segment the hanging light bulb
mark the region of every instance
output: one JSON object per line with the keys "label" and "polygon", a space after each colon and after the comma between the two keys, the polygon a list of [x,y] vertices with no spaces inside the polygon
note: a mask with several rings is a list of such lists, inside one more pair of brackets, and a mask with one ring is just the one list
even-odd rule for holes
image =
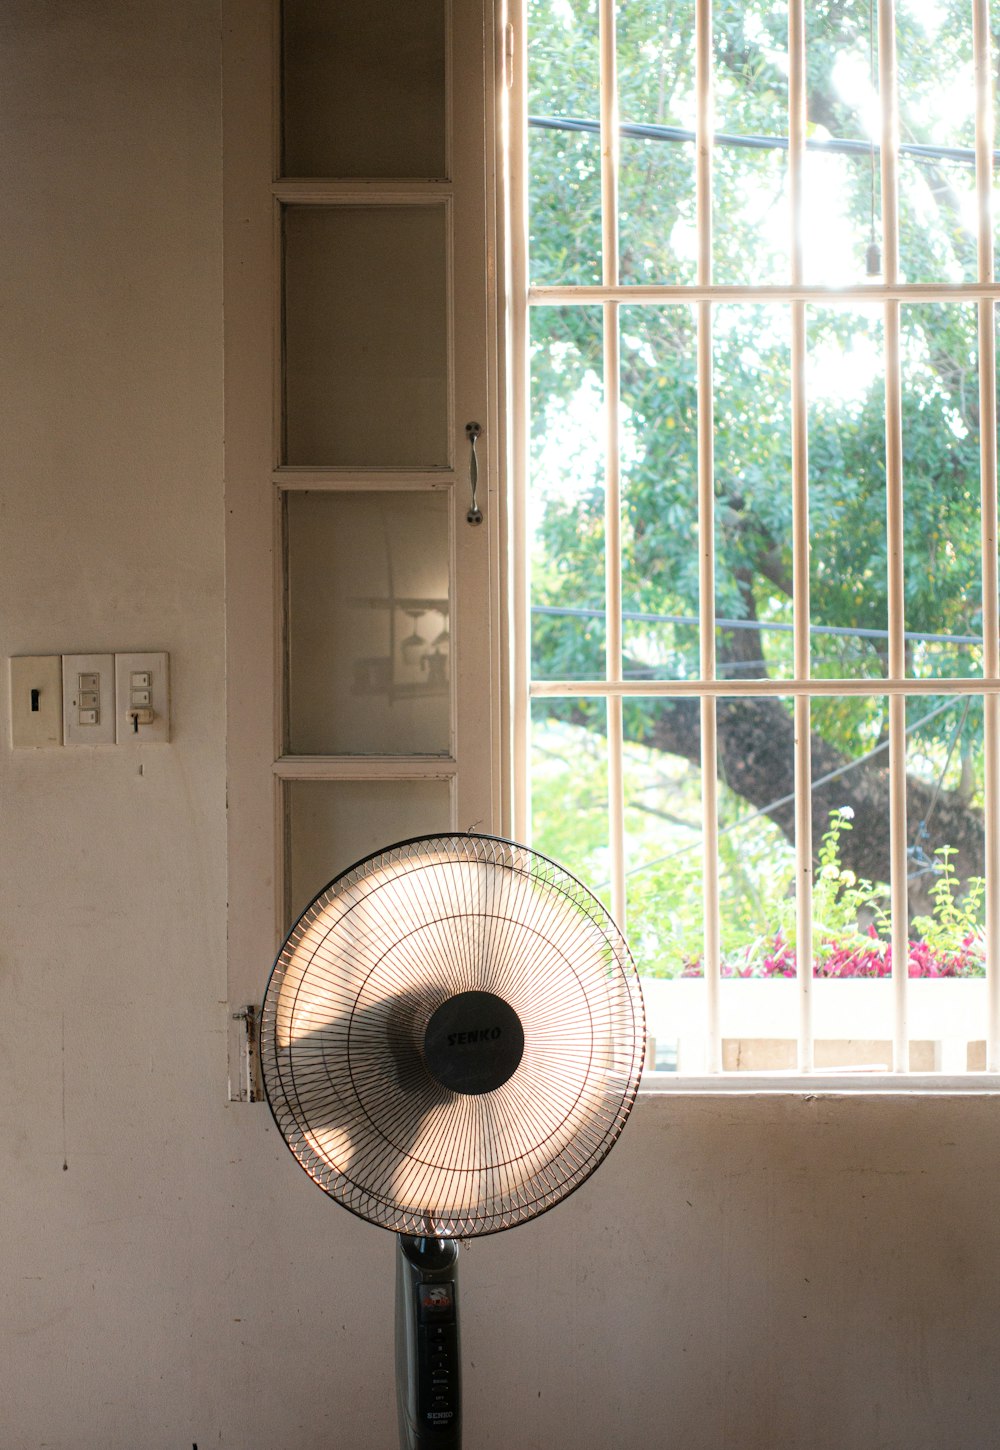
{"label": "hanging light bulb", "polygon": [[441,614],[442,622],[442,628],[432,642],[433,646],[439,649],[450,644],[450,633],[448,621],[448,616],[446,610],[437,610]]}
{"label": "hanging light bulb", "polygon": [[419,660],[426,646],[426,640],[417,631],[416,626],[425,611],[421,610],[405,610],[413,622],[412,632],[400,641],[400,648],[403,660],[406,665],[415,665]]}

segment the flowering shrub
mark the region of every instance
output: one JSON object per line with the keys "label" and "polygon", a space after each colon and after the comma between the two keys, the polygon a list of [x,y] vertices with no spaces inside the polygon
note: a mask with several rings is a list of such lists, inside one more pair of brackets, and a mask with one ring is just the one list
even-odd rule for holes
{"label": "flowering shrub", "polygon": [[[832,941],[814,941],[813,977],[818,978],[875,978],[892,976],[892,945],[880,938],[872,925],[868,928],[866,945],[842,945]],[[954,950],[936,949],[924,940],[910,940],[908,944],[908,976],[933,978],[980,977],[985,973],[983,936],[977,928],[963,937]],[[742,954],[731,957],[722,963],[722,977],[757,978],[795,977],[796,957],[794,948],[780,930],[770,942],[754,943]],[[680,976],[685,977],[703,976],[703,962],[699,959],[685,964]]]}
{"label": "flowering shrub", "polygon": [[[892,976],[892,954],[886,910],[887,888],[859,879],[839,862],[839,838],[843,831],[852,829],[852,810],[845,806],[831,814],[830,826],[821,845],[814,894],[813,976],[817,978],[875,978]],[[937,850],[936,880],[931,890],[932,914],[912,919],[913,936],[908,943],[908,976],[938,978],[982,977],[985,972],[984,936],[979,917],[983,894],[983,879],[973,877],[964,896],[959,896],[959,882],[951,861],[955,849],[946,845]],[[787,908],[779,913],[786,918],[768,938],[759,937],[730,953],[721,964],[724,978],[778,978],[796,976],[794,917]],[[703,976],[703,959],[689,958],[679,974],[684,977]]]}

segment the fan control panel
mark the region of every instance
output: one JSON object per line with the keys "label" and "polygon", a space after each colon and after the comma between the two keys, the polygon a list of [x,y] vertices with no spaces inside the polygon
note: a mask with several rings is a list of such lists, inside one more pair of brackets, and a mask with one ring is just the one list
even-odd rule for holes
{"label": "fan control panel", "polygon": [[401,1445],[407,1450],[459,1450],[461,1434],[460,1348],[458,1318],[458,1246],[457,1241],[399,1235],[397,1258],[397,1387]]}
{"label": "fan control panel", "polygon": [[418,1286],[418,1357],[419,1363],[417,1416],[431,1429],[450,1429],[455,1418],[457,1406],[457,1331],[455,1282],[450,1281],[442,1283],[423,1283]]}

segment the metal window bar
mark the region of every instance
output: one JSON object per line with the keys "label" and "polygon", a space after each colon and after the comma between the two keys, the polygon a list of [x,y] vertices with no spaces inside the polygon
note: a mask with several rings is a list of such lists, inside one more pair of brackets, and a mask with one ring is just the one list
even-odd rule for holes
{"label": "metal window bar", "polygon": [[[978,302],[982,591],[984,647],[983,676],[1000,675],[1000,606],[998,594],[997,400],[995,310],[994,299],[986,297]],[[985,911],[987,996],[986,1071],[1000,1072],[1000,827],[1000,697],[988,694],[984,699],[985,870],[986,884]],[[994,145],[993,82],[988,0],[972,0],[973,49],[976,96],[976,188],[978,207],[977,250],[977,276],[981,284],[995,281],[992,196],[995,154]]]}
{"label": "metal window bar", "polygon": [[[998,599],[997,411],[995,351],[995,283],[992,232],[993,115],[988,0],[971,0],[977,93],[975,150],[979,265],[977,283],[906,283],[898,278],[898,166],[899,146],[894,0],[878,0],[880,129],[884,282],[827,287],[803,284],[801,197],[802,159],[811,145],[804,136],[804,0],[789,0],[789,173],[792,198],[792,272],[788,285],[716,285],[712,283],[711,164],[713,144],[727,141],[711,127],[711,2],[696,0],[698,269],[696,284],[622,285],[617,273],[617,136],[636,129],[616,125],[612,0],[602,0],[602,220],[604,260],[601,286],[529,285],[527,267],[527,118],[523,50],[511,121],[512,336],[516,357],[512,387],[515,445],[515,635],[522,661],[515,665],[515,766],[520,782],[527,779],[527,723],[531,698],[606,697],[609,705],[609,778],[621,769],[621,701],[627,698],[700,697],[705,840],[705,944],[709,1073],[721,1068],[716,699],[723,696],[781,695],[795,700],[797,813],[798,925],[806,971],[800,970],[800,1068],[812,1067],[807,935],[811,930],[811,818],[809,814],[809,701],[819,696],[884,694],[889,700],[894,1069],[907,1072],[909,1056],[907,1021],[906,699],[911,696],[984,695],[987,977],[988,981],[987,1070],[1000,1072],[1000,603]],[[620,483],[617,460],[619,378],[617,306],[626,301],[632,305],[698,305],[700,626],[701,679],[668,681],[623,679],[620,556],[605,575],[608,654],[605,680],[530,681],[527,672],[530,609],[524,535],[527,464],[527,311],[530,306],[603,304],[609,544],[619,543]],[[715,647],[711,309],[723,299],[789,305],[792,330],[793,449],[794,679],[727,680],[716,677]],[[900,332],[901,302],[977,301],[979,312],[984,667],[980,678],[907,678],[904,603]],[[808,580],[808,463],[805,380],[805,306],[810,302],[860,302],[881,307],[885,320],[886,500],[889,671],[882,680],[810,678],[810,624]],[[611,806],[612,838],[618,831],[615,895],[624,907],[621,788]],[[525,34],[525,2],[519,0],[518,27]],[[528,807],[514,815],[527,825]]]}
{"label": "metal window bar", "polygon": [[[622,679],[622,626],[620,410],[621,377],[620,362],[619,303],[609,300],[602,307],[605,471],[605,564],[606,674],[609,684]],[[616,57],[615,0],[600,0],[599,19],[600,55],[602,280],[606,286],[617,286],[619,279],[618,193],[619,139]],[[624,837],[623,712],[622,697],[609,695],[606,700],[609,850],[611,867],[611,911],[623,932],[627,931]]]}
{"label": "metal window bar", "polygon": [[[884,330],[886,469],[886,502],[889,675],[901,677],[905,674],[904,611],[902,408],[900,348],[900,302],[894,299],[885,301]],[[889,701],[890,856],[890,895],[894,1024],[893,1063],[895,1071],[906,1072],[910,1063],[907,1023],[908,944],[906,777],[905,696],[895,695]],[[897,166],[898,122],[894,0],[878,0],[878,61],[881,134],[882,251],[884,275],[889,286],[898,282],[898,185]]]}
{"label": "metal window bar", "polygon": [[[807,694],[794,699],[794,762],[796,890],[796,966],[799,1009],[797,1063],[801,1072],[811,1072],[815,1064],[812,1003],[813,914],[811,738],[811,703]],[[810,678],[809,484],[806,379],[806,303],[798,300],[791,304],[791,372],[793,531],[793,649],[795,677]],[[801,285],[804,274],[804,171],[806,128],[806,50],[804,0],[790,0],[788,35],[789,83],[789,178],[791,233],[790,244],[791,282]]]}
{"label": "metal window bar", "polygon": [[[722,1070],[721,993],[721,962],[717,708],[715,697],[703,695],[700,704],[703,858],[703,945],[706,998],[706,1067],[710,1073]],[[714,504],[714,397],[712,303],[704,298],[697,306],[697,430],[700,670],[702,681],[713,681],[716,674]],[[696,132],[696,180],[697,282],[705,288],[712,285],[713,219],[712,164],[714,126],[712,72],[712,0],[696,0],[695,18]]]}

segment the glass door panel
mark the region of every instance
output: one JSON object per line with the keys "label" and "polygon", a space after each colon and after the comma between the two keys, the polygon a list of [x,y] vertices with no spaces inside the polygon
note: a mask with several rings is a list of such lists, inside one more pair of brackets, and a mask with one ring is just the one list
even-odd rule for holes
{"label": "glass door panel", "polygon": [[447,273],[448,227],[444,205],[287,206],[284,216],[284,461],[294,466],[431,467],[448,464],[448,394],[449,330]]}
{"label": "glass door panel", "polygon": [[446,492],[372,492],[297,492],[287,495],[286,534],[288,679],[288,750],[296,754],[449,754],[451,733],[449,511]]}

